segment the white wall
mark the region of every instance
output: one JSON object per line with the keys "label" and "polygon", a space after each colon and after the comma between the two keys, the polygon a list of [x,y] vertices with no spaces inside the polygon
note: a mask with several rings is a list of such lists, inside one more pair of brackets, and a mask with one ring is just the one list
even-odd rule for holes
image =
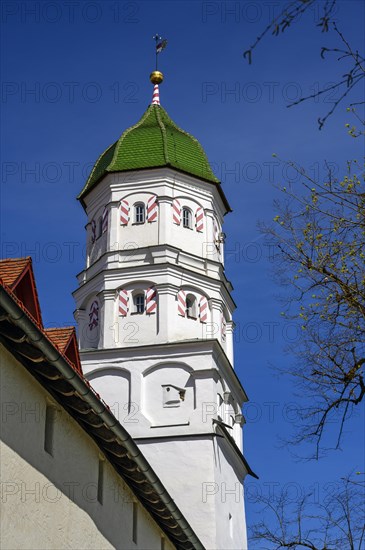
{"label": "white wall", "polygon": [[[200,338],[217,338],[233,363],[232,335],[228,330],[226,340],[222,336],[222,314],[230,324],[234,305],[229,293],[230,285],[224,276],[223,261],[223,244],[218,244],[215,239],[221,231],[225,209],[215,185],[165,168],[160,170],[140,171],[106,176],[86,197],[88,221],[86,228],[87,254],[87,269],[79,275],[80,286],[74,294],[76,302],[76,318],[79,328],[79,344],[82,349],[132,346],[136,345]],[[198,301],[203,295],[209,300],[208,323],[184,319],[177,314],[177,294],[179,290],[195,294]],[[156,286],[158,294],[158,310],[155,315],[135,316],[132,312],[131,292],[138,288],[145,289],[152,285]],[[142,202],[147,206],[148,199],[156,195],[158,215],[155,221],[135,224],[134,205]],[[192,213],[192,228],[184,228],[182,221],[178,226],[173,220],[173,204],[178,199],[180,206],[189,208]],[[100,300],[100,328],[89,330],[89,304],[96,299]],[[127,317],[121,317],[118,313],[118,292],[121,288],[130,290],[130,305]],[[96,234],[105,207],[108,212],[108,230],[91,243],[91,222],[96,221]],[[130,208],[128,225],[122,225],[120,219],[120,202],[127,199]],[[203,231],[197,231],[195,216],[198,208],[203,209]]]}
{"label": "white wall", "polygon": [[[243,480],[246,472],[238,457],[234,459],[212,436],[216,426],[212,421],[219,418],[233,427],[231,433],[238,447],[242,450],[241,426],[233,421],[236,413],[241,411],[242,395],[237,389],[229,375],[224,369],[224,355],[213,350],[219,346],[212,342],[193,342],[172,346],[154,346],[92,351],[81,354],[84,373],[94,387],[103,397],[137,443],[154,468],[206,548],[210,550],[246,550],[246,533],[242,494]],[[116,394],[112,379],[107,374],[111,366],[125,378],[126,371],[130,373],[129,388],[120,386],[120,394]],[[228,514],[232,514],[233,530],[232,537],[228,528]],[[234,488],[234,497],[222,498],[222,494]],[[225,392],[230,392],[229,402],[225,405],[223,398]]]}
{"label": "white wall", "polygon": [[228,550],[247,549],[247,538],[245,518],[244,493],[243,481],[245,476],[245,469],[230,449],[229,443],[219,438],[214,441],[215,451],[215,459],[214,484],[206,485],[205,492],[207,501],[214,500],[218,519],[217,524],[217,547]]}
{"label": "white wall", "polygon": [[[241,427],[234,423],[235,413],[240,412],[244,397],[232,372],[233,358],[232,314],[235,306],[230,294],[232,288],[223,271],[223,245],[214,241],[222,229],[225,208],[215,185],[166,169],[107,175],[86,197],[89,232],[91,221],[99,216],[106,205],[109,210],[109,225],[106,243],[94,244],[95,251],[90,249],[88,268],[78,276],[79,286],[75,293],[83,369],[87,377],[142,448],[201,540],[209,550],[246,549],[245,520],[242,506],[228,510],[214,493],[210,501],[202,502],[204,483],[242,483],[245,472],[223,456],[212,435],[218,415],[233,428],[232,434],[239,449],[242,444]],[[178,314],[178,294],[181,290],[196,297],[198,303],[203,295],[209,302],[207,323]],[[100,301],[101,325],[97,350],[89,353],[90,341],[83,336],[89,302],[96,298]],[[157,289],[157,311],[153,314],[133,314],[132,293],[152,286]],[[158,219],[138,226],[134,222],[133,204],[142,201],[146,204],[151,195],[158,196]],[[192,228],[186,228],[173,222],[173,207],[175,199],[192,211]],[[128,290],[129,308],[126,316],[118,313],[118,293],[120,289]],[[120,223],[120,202],[125,198],[131,209],[127,226]],[[199,233],[194,223],[197,208],[204,210],[204,229]],[[229,406],[218,408],[217,398],[228,390],[233,396]],[[231,512],[234,532],[231,537],[226,518]],[[223,316],[227,327],[225,338],[223,332]],[[115,374],[119,368],[121,377],[118,381]]]}
{"label": "white wall", "polygon": [[[118,419],[133,437],[158,437],[174,435],[180,436],[199,433],[204,434],[212,432],[213,427],[212,420],[221,417],[224,422],[232,424],[231,417],[240,412],[243,404],[243,397],[224,371],[224,358],[222,354],[216,358],[213,342],[201,343],[201,350],[193,343],[182,346],[177,345],[173,348],[155,346],[118,350],[87,352],[81,354],[84,375],[111,408]],[[218,406],[217,398],[218,394],[223,395],[224,390],[231,393],[230,404]],[[241,427],[235,423],[232,435],[241,451]],[[173,406],[165,403],[167,386],[171,386],[170,395],[175,396]],[[185,393],[182,400],[178,395],[181,390]]]}
{"label": "white wall", "polygon": [[[87,227],[88,265],[95,261],[105,249],[114,250],[126,248],[131,246],[136,248],[161,244],[170,244],[196,255],[206,257],[223,263],[223,245],[215,247],[214,240],[213,219],[220,233],[222,227],[224,208],[214,184],[203,182],[193,177],[174,172],[169,169],[155,170],[121,174],[116,173],[108,176],[86,197],[88,220]],[[138,202],[142,202],[146,205],[149,198],[154,195],[158,198],[158,220],[140,225],[135,223],[133,205]],[[109,212],[108,245],[104,245],[103,238],[98,238],[93,247],[91,243],[91,223],[94,219],[97,225],[106,205]],[[192,229],[186,228],[173,222],[173,200],[179,200],[181,208],[186,207],[192,211]],[[127,225],[121,225],[120,221],[119,208],[121,199],[129,203],[129,221]],[[199,207],[204,211],[203,231],[196,231],[196,212]]]}
{"label": "white wall", "polygon": [[[47,403],[51,403],[49,395],[27,371],[1,346],[2,401],[3,423],[2,427],[1,460],[2,493],[1,504],[1,547],[8,550],[29,550],[73,548],[82,549],[101,549],[116,548],[120,549],[161,550],[161,531],[143,507],[138,503],[138,524],[137,543],[132,542],[132,504],[135,499],[131,491],[107,461],[104,466],[103,503],[97,502],[96,493],[100,452],[92,440],[65,411],[57,405],[52,456],[44,450],[45,409]],[[175,547],[166,538],[165,549],[171,550]]]}
{"label": "white wall", "polygon": [[[115,271],[107,270],[96,275],[90,283],[80,288],[77,293],[79,305],[75,316],[78,324],[78,336],[80,349],[99,348],[128,347],[145,344],[172,342],[193,339],[206,339],[217,338],[233,364],[233,334],[229,327],[231,316],[222,305],[219,282],[211,284],[198,276],[185,274],[182,281],[181,271],[175,268],[167,271],[165,266],[155,266],[152,272],[147,269],[140,272],[136,269]],[[135,314],[133,306],[133,294],[136,290],[146,292],[152,285],[157,291],[157,307],[154,313]],[[181,316],[178,311],[178,294],[180,290],[195,297],[197,313],[196,319]],[[122,316],[119,311],[119,292],[122,288],[128,292],[128,311],[126,316]],[[99,326],[90,329],[90,307],[96,300],[99,305]],[[207,319],[204,323],[200,321],[198,303],[203,296],[208,300]],[[228,326],[225,340],[222,334],[222,315],[224,315]]]}
{"label": "white wall", "polygon": [[219,438],[192,438],[186,437],[181,439],[175,438],[159,440],[138,441],[139,447],[159,474],[162,481],[178,505],[206,548],[210,550],[247,550],[247,542],[243,495],[243,482],[245,471],[231,456],[227,447],[228,443],[221,443]]}
{"label": "white wall", "polygon": [[215,499],[209,499],[203,502],[203,483],[214,479],[213,446],[211,439],[191,439],[187,437],[182,439],[140,442],[138,443],[141,450],[159,474],[161,480],[168,490],[205,547],[209,550],[226,550],[226,546],[217,546],[217,524],[220,520],[216,514]]}

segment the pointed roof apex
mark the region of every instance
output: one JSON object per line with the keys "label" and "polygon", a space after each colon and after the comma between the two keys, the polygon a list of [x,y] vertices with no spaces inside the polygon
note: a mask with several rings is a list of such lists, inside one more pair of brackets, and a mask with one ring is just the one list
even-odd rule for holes
{"label": "pointed roof apex", "polygon": [[43,326],[40,307],[38,297],[33,270],[31,257],[23,258],[8,258],[0,260],[0,285],[3,286],[5,285],[22,304],[25,309],[40,326]]}
{"label": "pointed roof apex", "polygon": [[217,187],[227,211],[232,211],[222,190],[218,179],[214,174],[204,151],[198,140],[180,128],[173,122],[160,104],[159,85],[163,82],[164,76],[157,68],[150,75],[150,81],[154,85],[152,101],[138,123],[124,131],[120,138],[103,152],[97,160],[81,192],[78,197],[85,209],[86,205],[84,199],[88,192],[93,188],[109,173],[168,167],[215,184]]}

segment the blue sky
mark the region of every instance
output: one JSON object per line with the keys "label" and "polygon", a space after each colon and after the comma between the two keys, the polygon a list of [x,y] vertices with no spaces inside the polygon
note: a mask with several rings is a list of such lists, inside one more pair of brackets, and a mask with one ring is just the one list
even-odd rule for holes
{"label": "blue sky", "polygon": [[[288,449],[278,447],[278,436],[286,436],[292,428],[289,410],[298,403],[291,380],[274,376],[269,364],[288,368],[294,359],[283,352],[286,344],[297,337],[295,329],[280,318],[281,306],[275,297],[281,289],[273,283],[268,249],[257,229],[257,221],[273,219],[274,183],[283,183],[286,175],[292,178],[294,174],[278,164],[272,153],[306,166],[309,171],[324,178],[324,160],[337,164],[339,175],[347,159],[361,157],[362,144],[346,135],[345,124],[352,121],[343,103],[320,132],[316,120],[327,113],[338,96],[330,94],[288,109],[287,102],[308,94],[347,72],[334,59],[322,60],[319,54],[322,46],[341,46],[333,33],[322,34],[316,25],[319,11],[311,10],[297,25],[276,39],[269,35],[255,51],[251,67],[241,56],[283,4],[279,1],[205,2],[150,1],[104,2],[13,2],[2,2],[2,32],[2,256],[21,256],[32,253],[44,320],[48,326],[73,324],[75,275],[83,269],[86,217],[76,198],[96,157],[144,113],[153,92],[148,76],[154,67],[154,45],[151,37],[157,32],[168,39],[168,46],[159,59],[166,78],[161,87],[161,102],[174,121],[201,141],[235,211],[226,218],[226,272],[234,287],[234,298],[238,306],[235,317],[236,325],[235,368],[251,400],[246,410],[247,422],[244,435],[246,457],[261,479],[257,482],[247,479],[249,491],[267,494],[289,483],[299,492],[315,486],[320,498],[326,495],[328,484],[352,470],[363,470],[364,448],[360,427],[363,416],[359,415],[346,429],[343,449],[316,463],[295,461]],[[354,47],[361,51],[364,38],[364,4],[359,0],[339,1],[335,17],[339,27]],[[247,499],[248,521],[254,520],[256,507],[253,498]],[[360,89],[350,99],[359,102]]]}

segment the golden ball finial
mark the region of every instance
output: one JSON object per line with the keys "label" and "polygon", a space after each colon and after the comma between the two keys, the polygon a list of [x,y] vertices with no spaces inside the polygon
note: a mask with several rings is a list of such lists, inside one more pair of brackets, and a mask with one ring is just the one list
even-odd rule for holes
{"label": "golden ball finial", "polygon": [[150,75],[150,81],[154,84],[158,84],[162,83],[164,77],[162,72],[155,70]]}

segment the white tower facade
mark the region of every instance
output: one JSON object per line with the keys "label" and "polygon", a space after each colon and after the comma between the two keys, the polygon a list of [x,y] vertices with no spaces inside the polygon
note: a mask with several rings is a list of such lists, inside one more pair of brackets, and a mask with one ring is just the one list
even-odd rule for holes
{"label": "white tower facade", "polygon": [[83,373],[132,436],[207,549],[247,549],[243,494],[243,481],[247,473],[253,474],[242,454],[242,407],[247,397],[233,369],[233,327],[232,314],[235,307],[231,294],[232,287],[224,272],[223,217],[230,209],[219,183],[212,172],[200,144],[174,124],[156,100],[156,83],[153,103],[136,125],[122,134],[121,138],[100,156],[80,197],[87,214],[87,266],[78,276],[79,288],[74,292]]}

